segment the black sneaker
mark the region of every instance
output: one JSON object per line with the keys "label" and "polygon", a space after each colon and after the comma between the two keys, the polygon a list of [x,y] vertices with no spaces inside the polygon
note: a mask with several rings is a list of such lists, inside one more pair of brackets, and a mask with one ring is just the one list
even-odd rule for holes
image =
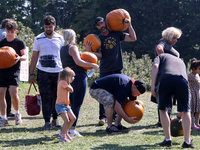
{"label": "black sneaker", "polygon": [[118,130],[121,131],[129,131],[130,129],[120,124],[116,126],[117,125],[115,125]]}
{"label": "black sneaker", "polygon": [[15,114],[14,114],[10,112],[10,113],[7,114],[7,117],[8,119],[15,118]]}
{"label": "black sneaker", "polygon": [[161,122],[157,122],[156,127],[162,127],[162,126]]}
{"label": "black sneaker", "polygon": [[182,148],[196,148],[196,147],[192,142],[192,140],[190,144],[187,144],[185,141],[182,145]]}
{"label": "black sneaker", "polygon": [[112,134],[121,134],[121,133],[117,128],[115,125],[110,126],[112,127],[107,127],[106,130],[107,133]]}
{"label": "black sneaker", "polygon": [[44,126],[43,125],[42,130],[51,130],[52,128],[51,124],[49,123],[51,122],[46,122]]}
{"label": "black sneaker", "polygon": [[172,140],[168,141],[165,140],[158,145],[163,146],[171,147],[172,145],[172,141],[170,141]]}

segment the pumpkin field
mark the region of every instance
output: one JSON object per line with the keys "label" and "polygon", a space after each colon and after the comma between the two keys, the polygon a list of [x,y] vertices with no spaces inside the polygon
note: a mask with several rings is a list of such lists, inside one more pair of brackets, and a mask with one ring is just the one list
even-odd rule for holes
{"label": "pumpkin field", "polygon": [[[181,146],[183,142],[183,136],[172,137],[172,147],[170,148],[160,147],[158,144],[164,140],[164,134],[162,128],[156,128],[157,118],[157,104],[150,102],[150,93],[148,92],[136,98],[144,103],[144,114],[142,118],[138,123],[134,124],[129,124],[123,120],[122,124],[130,128],[131,131],[116,135],[109,135],[105,133],[106,125],[102,126],[98,126],[98,103],[90,96],[88,91],[81,109],[80,116],[77,125],[77,130],[85,137],[79,138],[75,138],[69,143],[59,143],[59,137],[58,133],[60,132],[60,128],[53,128],[49,131],[42,131],[41,128],[44,123],[42,116],[42,112],[40,112],[40,115],[34,116],[28,116],[25,110],[24,105],[24,100],[29,88],[29,83],[20,83],[20,87],[19,94],[21,102],[20,106],[20,110],[22,114],[23,121],[21,125],[14,125],[14,120],[9,120],[10,125],[6,127],[0,128],[0,149],[5,150],[59,150],[90,150],[88,149],[97,150],[144,150],[148,149],[152,150],[171,149],[182,149]],[[191,139],[193,139],[194,144],[200,147],[199,139],[200,141],[199,133],[200,131],[191,131]],[[173,118],[177,115],[176,106],[173,106],[172,117]],[[59,116],[59,120],[62,125],[63,122]],[[34,92],[34,89],[31,89],[31,92]],[[12,107],[12,112],[14,111]]]}

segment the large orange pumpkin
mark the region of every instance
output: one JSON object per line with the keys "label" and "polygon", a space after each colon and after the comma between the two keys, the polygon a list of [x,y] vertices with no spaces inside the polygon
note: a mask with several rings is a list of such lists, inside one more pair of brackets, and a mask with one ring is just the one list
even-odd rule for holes
{"label": "large orange pumpkin", "polygon": [[108,23],[108,25],[107,23],[109,29],[113,31],[123,31],[127,29],[129,27],[123,23],[125,22],[123,22],[125,18],[129,19],[131,22],[131,18],[129,14],[126,10],[122,9],[117,9],[115,10],[114,10],[108,13],[106,17],[106,19]]}
{"label": "large orange pumpkin", "polygon": [[[97,56],[94,54],[90,52],[83,52],[80,57],[81,57],[81,59],[88,62],[97,64]],[[87,70],[89,69],[92,69],[92,67],[82,67]]]}
{"label": "large orange pumpkin", "polygon": [[95,52],[96,50],[97,52],[97,50],[101,45],[101,41],[97,35],[93,34],[89,34],[84,40],[84,45],[86,45],[86,41],[88,41],[92,42],[93,46],[92,45],[91,50]]}
{"label": "large orange pumpkin", "polygon": [[143,102],[139,100],[135,100],[135,101],[140,103],[144,109],[144,107],[145,107]]}
{"label": "large orange pumpkin", "polygon": [[178,118],[174,118],[172,119],[171,120],[171,124],[170,128],[171,130],[171,135],[175,137],[184,135],[182,125],[182,119]]}
{"label": "large orange pumpkin", "polygon": [[15,59],[17,56],[17,55],[14,49],[10,47],[6,46],[2,47],[0,49],[0,68],[3,69],[9,68],[13,66],[14,64]]}
{"label": "large orange pumpkin", "polygon": [[136,117],[135,120],[140,121],[143,116],[144,112],[144,110],[141,104],[137,101],[130,101],[126,103],[123,108],[126,114],[130,117]]}

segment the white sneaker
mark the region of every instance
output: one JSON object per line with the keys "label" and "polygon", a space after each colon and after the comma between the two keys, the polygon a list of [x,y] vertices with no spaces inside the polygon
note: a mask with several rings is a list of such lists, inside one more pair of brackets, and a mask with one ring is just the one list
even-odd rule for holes
{"label": "white sneaker", "polygon": [[70,133],[70,130],[68,133],[71,138],[76,137],[83,137],[78,131],[74,130],[74,133]]}
{"label": "white sneaker", "polygon": [[20,114],[15,114],[15,124],[18,125],[22,123],[21,114],[19,113]]}

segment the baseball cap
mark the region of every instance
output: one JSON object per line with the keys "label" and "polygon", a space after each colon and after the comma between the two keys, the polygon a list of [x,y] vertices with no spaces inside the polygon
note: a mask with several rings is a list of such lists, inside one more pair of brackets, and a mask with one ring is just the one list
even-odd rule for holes
{"label": "baseball cap", "polygon": [[137,87],[138,91],[142,94],[146,91],[146,85],[144,81],[140,79],[138,80],[134,80],[136,79],[131,78],[131,80],[136,87]]}
{"label": "baseball cap", "polygon": [[100,22],[104,21],[104,18],[100,17],[97,17],[95,20],[95,26]]}

